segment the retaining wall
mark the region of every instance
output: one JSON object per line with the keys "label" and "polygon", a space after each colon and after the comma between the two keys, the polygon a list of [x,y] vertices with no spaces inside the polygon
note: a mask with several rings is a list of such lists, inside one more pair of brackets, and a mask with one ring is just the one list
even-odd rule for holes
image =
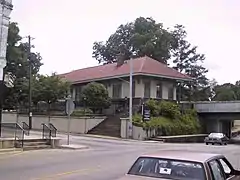
{"label": "retaining wall", "polygon": [[[93,128],[103,121],[106,117],[71,117],[70,122],[70,132],[73,133],[86,133]],[[28,116],[26,115],[21,115],[17,116],[17,113],[4,112],[2,118],[2,122],[5,123],[13,123],[17,122],[22,125],[22,122],[26,122],[28,125]],[[63,132],[67,132],[68,122],[68,118],[65,116],[52,116],[54,117],[50,117],[50,123],[51,123],[56,127],[58,131]],[[32,128],[36,130],[41,130],[42,128],[42,123],[49,123],[49,120],[48,116],[36,115],[35,114],[32,118]]]}

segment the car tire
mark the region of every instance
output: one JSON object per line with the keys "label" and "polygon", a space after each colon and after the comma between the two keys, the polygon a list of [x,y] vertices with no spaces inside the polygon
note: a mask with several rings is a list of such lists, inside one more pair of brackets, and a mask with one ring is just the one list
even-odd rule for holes
{"label": "car tire", "polygon": [[227,143],[224,143],[224,145],[227,145]]}
{"label": "car tire", "polygon": [[214,143],[211,144],[214,145]]}
{"label": "car tire", "polygon": [[207,145],[208,145],[208,143],[204,143]]}
{"label": "car tire", "polygon": [[223,143],[219,143],[219,145],[223,145]]}

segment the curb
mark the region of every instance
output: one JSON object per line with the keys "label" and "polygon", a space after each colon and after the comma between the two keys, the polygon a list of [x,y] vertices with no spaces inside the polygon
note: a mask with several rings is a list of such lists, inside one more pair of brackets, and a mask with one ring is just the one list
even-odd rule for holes
{"label": "curb", "polygon": [[106,139],[119,140],[125,140],[120,138],[115,137],[100,135],[81,135],[79,136],[88,137],[97,138]]}
{"label": "curb", "polygon": [[140,140],[129,139],[121,138],[108,136],[100,135],[91,135],[87,134],[89,135],[83,134],[82,134],[78,136],[85,137],[93,138],[104,139],[115,140],[124,141],[128,141],[141,142],[145,142]]}
{"label": "curb", "polygon": [[78,150],[88,149],[90,148],[86,146],[74,147],[62,145],[57,148],[62,149]]}
{"label": "curb", "polygon": [[1,156],[5,157],[3,156],[8,155],[10,155],[8,156],[15,155],[22,153],[24,151],[22,149],[10,148],[8,149],[0,149],[0,160],[2,157]]}
{"label": "curb", "polygon": [[15,152],[19,152],[23,150],[19,148],[7,148],[5,149],[0,149],[0,154],[8,153]]}

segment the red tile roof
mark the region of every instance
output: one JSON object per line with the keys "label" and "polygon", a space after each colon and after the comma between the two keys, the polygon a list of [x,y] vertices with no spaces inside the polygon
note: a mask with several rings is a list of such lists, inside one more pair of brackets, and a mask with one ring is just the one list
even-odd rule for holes
{"label": "red tile roof", "polygon": [[[76,83],[80,83],[99,80],[110,79],[118,77],[130,76],[129,75],[130,70],[129,61],[126,61],[122,66],[118,67],[116,63],[103,65],[76,70],[68,73],[62,74],[60,76],[67,79],[69,81],[76,84]],[[172,79],[189,80],[192,78],[184,74],[180,73],[174,69],[171,68],[166,65],[155,60],[149,57],[145,56],[146,57],[136,58],[132,60],[133,68],[133,75],[139,75],[154,76]]]}

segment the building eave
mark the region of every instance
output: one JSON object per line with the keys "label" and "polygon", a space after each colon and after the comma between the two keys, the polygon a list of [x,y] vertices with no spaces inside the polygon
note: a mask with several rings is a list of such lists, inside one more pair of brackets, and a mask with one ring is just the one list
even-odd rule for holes
{"label": "building eave", "polygon": [[[125,74],[121,75],[115,76],[110,76],[101,78],[97,78],[85,80],[72,82],[70,81],[72,85],[87,83],[98,81],[102,81],[107,80],[123,78],[129,77],[129,74]],[[185,77],[187,78],[181,78],[168,76],[152,74],[144,73],[134,73],[133,76],[145,76],[161,78],[170,79],[179,81],[188,82],[193,81],[193,79],[189,78]]]}

